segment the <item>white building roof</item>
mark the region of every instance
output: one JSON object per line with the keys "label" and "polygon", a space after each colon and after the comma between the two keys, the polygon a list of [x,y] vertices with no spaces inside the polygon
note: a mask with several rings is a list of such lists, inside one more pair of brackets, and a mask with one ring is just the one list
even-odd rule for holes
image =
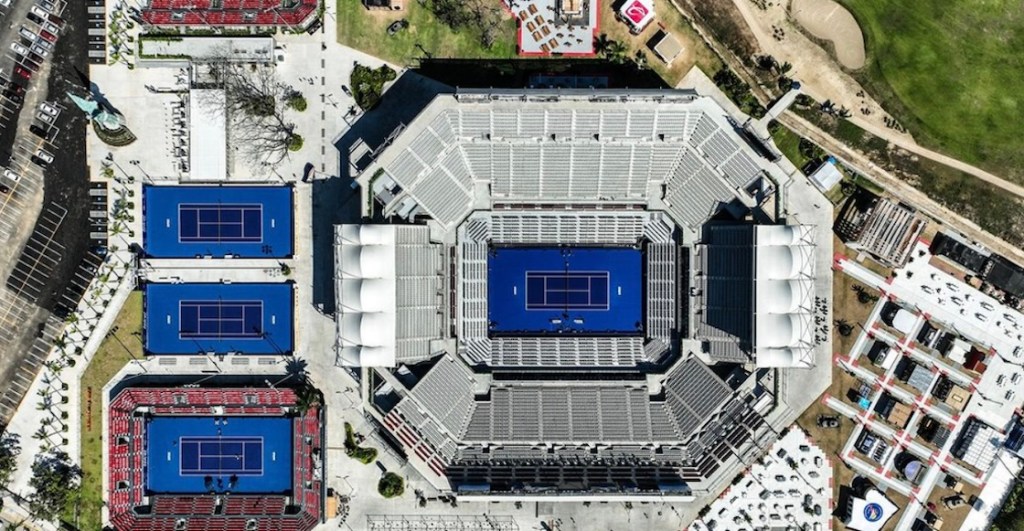
{"label": "white building roof", "polygon": [[863,498],[852,498],[851,502],[852,506],[848,521],[846,523],[847,528],[854,531],[876,531],[881,529],[885,524],[898,510],[897,506],[876,489],[870,489]]}
{"label": "white building roof", "polygon": [[143,38],[139,40],[141,59],[170,60],[184,58],[189,58],[196,62],[211,61],[262,63],[272,63],[274,59],[275,40],[271,37],[255,36],[176,36],[172,37]]}
{"label": "white building roof", "polygon": [[190,180],[224,180],[227,176],[227,132],[225,115],[221,112],[210,112],[210,108],[224,108],[226,95],[222,89],[192,89],[190,93],[190,104],[189,125],[190,129],[189,166]]}
{"label": "white building roof", "polygon": [[912,312],[903,309],[898,310],[893,318],[893,327],[897,330],[905,334],[909,334],[912,330],[917,320],[916,316]]}
{"label": "white building roof", "polygon": [[809,177],[812,183],[825,193],[841,181],[843,176],[834,163],[833,159],[830,159],[819,166]]}

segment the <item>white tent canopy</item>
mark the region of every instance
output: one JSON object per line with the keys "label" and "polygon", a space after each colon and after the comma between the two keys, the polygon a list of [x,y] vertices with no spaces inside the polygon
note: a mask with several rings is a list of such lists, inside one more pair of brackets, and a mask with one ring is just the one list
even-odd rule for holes
{"label": "white tent canopy", "polygon": [[814,330],[813,324],[814,252],[814,245],[810,226],[756,226],[754,238],[754,347],[756,362],[759,367],[810,367],[813,363],[812,354]]}
{"label": "white tent canopy", "polygon": [[846,524],[847,528],[854,531],[880,531],[886,523],[898,510],[897,506],[876,489],[870,489],[863,498],[852,498],[850,502],[850,512]]}
{"label": "white tent canopy", "polygon": [[340,314],[338,320],[340,347],[340,359],[343,364],[357,366],[395,366],[396,325],[396,263],[395,226],[345,225],[337,229],[336,240],[340,245],[338,266],[341,278],[338,282]]}

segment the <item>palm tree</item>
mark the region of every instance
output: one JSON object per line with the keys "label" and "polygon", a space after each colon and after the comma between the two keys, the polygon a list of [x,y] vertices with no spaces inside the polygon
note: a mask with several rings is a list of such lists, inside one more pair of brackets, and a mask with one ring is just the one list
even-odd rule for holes
{"label": "palm tree", "polygon": [[628,50],[624,43],[611,39],[604,32],[595,39],[595,49],[598,54],[613,63],[619,64],[624,63]]}
{"label": "palm tree", "polygon": [[319,405],[322,397],[320,391],[314,387],[308,382],[304,382],[301,386],[296,389],[296,402],[294,406],[299,415],[305,415],[311,409]]}

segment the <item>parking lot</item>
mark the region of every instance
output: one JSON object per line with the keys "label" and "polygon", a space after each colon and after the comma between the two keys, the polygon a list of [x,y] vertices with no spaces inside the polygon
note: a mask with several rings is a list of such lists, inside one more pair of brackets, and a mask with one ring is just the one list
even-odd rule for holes
{"label": "parking lot", "polygon": [[[35,135],[20,135],[15,140],[4,176],[0,180],[0,191],[6,191],[0,198],[0,240],[6,239],[16,232],[22,223],[28,203],[36,196],[43,184],[43,164],[48,164],[45,160],[38,158],[40,154],[52,162],[52,147],[48,141]],[[55,138],[59,130],[53,123],[46,122],[34,117],[32,126],[44,132],[49,139]],[[43,114],[54,121],[62,111],[55,103],[43,103],[46,107],[55,111],[52,115],[39,110],[36,114]]]}
{"label": "parking lot", "polygon": [[[64,246],[54,240],[54,236],[67,214],[67,210],[51,202],[43,211],[31,236],[23,249],[22,253],[6,283],[7,288],[20,298],[33,304],[37,303],[48,279],[63,256]],[[4,313],[0,311],[0,326],[4,325]]]}
{"label": "parking lot", "polygon": [[0,421],[10,416],[65,323],[65,318],[77,304],[103,258],[89,251],[105,243],[105,238],[90,239],[90,232],[104,231],[103,223],[90,223],[90,218],[105,215],[106,197],[90,197],[85,152],[86,117],[65,97],[68,91],[84,96],[89,89],[87,73],[87,5],[79,2],[51,6],[67,23],[59,36],[51,31],[61,21],[37,13],[37,8],[51,9],[48,0],[13,0],[10,10],[0,6],[0,98],[0,239],[4,243],[0,255],[0,272],[6,281],[0,295],[0,379],[12,382],[0,396]]}

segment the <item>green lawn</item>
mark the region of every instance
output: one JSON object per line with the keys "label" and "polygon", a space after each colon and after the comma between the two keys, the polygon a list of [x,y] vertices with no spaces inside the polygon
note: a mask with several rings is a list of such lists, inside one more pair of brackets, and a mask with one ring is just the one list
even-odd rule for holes
{"label": "green lawn", "polygon": [[783,126],[779,125],[771,134],[774,142],[784,156],[798,168],[803,169],[810,160],[799,151],[800,136]]}
{"label": "green lawn", "polygon": [[868,65],[861,77],[874,95],[924,144],[987,169],[1016,182],[1024,182],[1024,142],[1020,133],[1020,118],[1024,110],[1024,9],[1018,0],[840,0],[855,16],[864,31],[868,52]]}
{"label": "green lawn", "polygon": [[[368,11],[359,0],[337,0],[338,42],[399,65],[412,65],[423,58],[511,58],[516,56],[516,35],[515,24],[510,15],[504,13],[502,26],[491,50],[483,48],[475,33],[466,30],[456,33],[435,18],[431,12],[416,0],[405,0],[405,9],[398,11]],[[409,27],[392,36],[387,35],[387,28],[393,21],[405,18],[409,23]]]}
{"label": "green lawn", "polygon": [[108,337],[102,343],[81,377],[81,389],[82,467],[83,471],[78,529],[101,529],[102,487],[103,472],[102,453],[104,440],[102,430],[103,400],[103,388],[112,378],[119,371],[133,359],[128,352],[141,359],[143,355],[141,339],[142,325],[142,293],[137,291],[130,295],[114,323],[117,330],[115,337]]}

